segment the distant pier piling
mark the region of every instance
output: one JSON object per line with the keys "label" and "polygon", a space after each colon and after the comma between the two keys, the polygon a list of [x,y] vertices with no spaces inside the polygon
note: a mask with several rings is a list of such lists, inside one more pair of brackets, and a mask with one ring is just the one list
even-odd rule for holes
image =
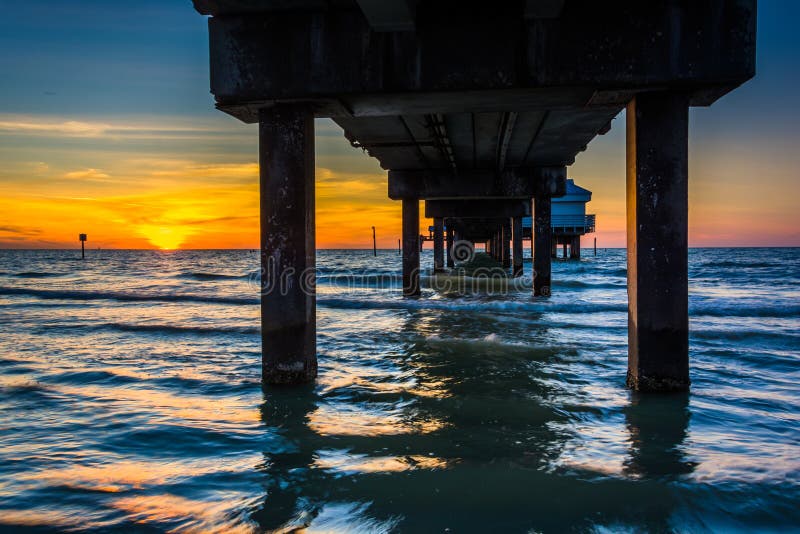
{"label": "distant pier piling", "polygon": [[82,233],[80,234],[79,235],[79,240],[81,244],[81,255],[82,259],[85,259],[85,243],[87,240],[87,234],[83,233]]}

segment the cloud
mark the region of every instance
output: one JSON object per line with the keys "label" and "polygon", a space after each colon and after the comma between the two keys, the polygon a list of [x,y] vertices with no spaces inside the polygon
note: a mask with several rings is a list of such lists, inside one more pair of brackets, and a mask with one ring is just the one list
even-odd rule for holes
{"label": "cloud", "polygon": [[229,163],[207,164],[197,164],[187,163],[176,165],[171,168],[151,171],[149,176],[158,177],[201,178],[236,178],[257,179],[259,172],[259,165],[255,162],[247,163]]}
{"label": "cloud", "polygon": [[172,140],[228,139],[239,134],[252,137],[252,132],[239,128],[210,127],[201,123],[188,123],[184,120],[175,118],[166,123],[145,122],[133,123],[118,121],[112,123],[99,121],[70,120],[59,117],[0,115],[0,134],[26,135],[48,137],[114,138]]}
{"label": "cloud", "polygon": [[94,168],[87,168],[87,169],[69,172],[65,173],[63,177],[68,179],[85,180],[102,180],[111,178],[110,175],[99,170]]}
{"label": "cloud", "polygon": [[4,226],[0,226],[0,234],[11,234],[16,235],[22,237],[14,237],[4,236],[5,239],[22,239],[25,237],[36,236],[41,234],[42,230],[38,228],[31,228],[13,225],[6,225]]}
{"label": "cloud", "polygon": [[75,121],[52,122],[46,121],[24,120],[0,120],[0,132],[19,133],[42,133],[71,136],[95,136],[103,134],[110,126],[104,124]]}

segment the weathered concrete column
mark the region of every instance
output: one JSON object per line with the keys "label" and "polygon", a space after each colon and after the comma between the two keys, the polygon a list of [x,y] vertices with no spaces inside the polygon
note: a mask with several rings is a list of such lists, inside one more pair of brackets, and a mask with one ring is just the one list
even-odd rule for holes
{"label": "weathered concrete column", "polygon": [[688,250],[687,235],[688,217],[688,98],[681,93],[667,92],[640,93],[627,107],[627,252],[629,315],[628,327],[629,351],[627,383],[629,387],[641,391],[687,390],[689,386],[688,333]]}
{"label": "weathered concrete column", "polygon": [[568,257],[567,245],[568,246],[566,239],[562,245],[563,253],[562,255],[563,259],[567,259]]}
{"label": "weathered concrete column", "polygon": [[262,376],[266,384],[292,384],[312,381],[317,375],[315,288],[314,284],[315,250],[314,139],[314,116],[312,107],[302,104],[282,104],[262,109],[259,113],[260,201],[261,262],[262,269],[261,286]]}
{"label": "weathered concrete column", "polygon": [[452,228],[446,228],[446,264],[448,268],[454,268],[454,259],[452,255],[453,251],[454,237],[454,232]]}
{"label": "weathered concrete column", "polygon": [[512,224],[512,276],[516,277],[522,276],[523,272],[523,240],[522,217],[512,217]]}
{"label": "weathered concrete column", "polygon": [[419,274],[420,262],[419,215],[419,200],[415,198],[402,198],[402,223],[403,245],[402,268],[403,292],[404,296],[416,296],[420,294]]}
{"label": "weathered concrete column", "polygon": [[444,272],[444,224],[442,218],[434,218],[433,222],[434,230],[434,239],[433,243],[434,251],[434,272]]}
{"label": "weathered concrete column", "polygon": [[502,263],[503,269],[510,269],[512,264],[511,255],[511,226],[510,221],[501,225],[502,244],[501,249]]}
{"label": "weathered concrete column", "polygon": [[581,236],[577,235],[572,238],[571,242],[570,253],[570,259],[580,259],[580,237]]}
{"label": "weathered concrete column", "polygon": [[533,198],[533,252],[534,256],[533,263],[534,276],[533,287],[535,296],[550,296],[551,290],[551,256],[552,248],[551,243],[552,239],[551,220],[551,196],[544,194],[540,194]]}

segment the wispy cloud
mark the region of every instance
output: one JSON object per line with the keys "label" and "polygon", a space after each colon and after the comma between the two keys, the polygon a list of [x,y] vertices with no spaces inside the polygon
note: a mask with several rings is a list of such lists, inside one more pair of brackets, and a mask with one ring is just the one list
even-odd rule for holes
{"label": "wispy cloud", "polygon": [[27,237],[39,236],[42,232],[41,228],[25,227],[14,225],[5,225],[0,227],[0,234],[11,234],[17,237],[2,236],[7,239],[23,239]]}
{"label": "wispy cloud", "polygon": [[63,177],[69,179],[92,180],[103,180],[111,178],[110,175],[97,169],[93,168],[88,168],[86,169],[68,172],[63,175]]}
{"label": "wispy cloud", "polygon": [[227,128],[214,127],[198,122],[182,123],[176,119],[163,122],[132,122],[119,120],[113,121],[94,121],[66,119],[61,117],[39,116],[0,115],[0,135],[5,134],[52,137],[100,138],[153,139],[169,140],[230,138],[231,135],[244,134],[251,135],[251,132],[243,130],[242,126],[238,125]]}

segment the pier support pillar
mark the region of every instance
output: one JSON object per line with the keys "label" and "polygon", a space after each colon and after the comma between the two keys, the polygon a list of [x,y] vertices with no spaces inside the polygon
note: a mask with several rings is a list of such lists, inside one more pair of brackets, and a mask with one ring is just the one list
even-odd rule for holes
{"label": "pier support pillar", "polygon": [[261,281],[262,376],[266,384],[294,384],[312,381],[317,375],[315,289],[314,284],[315,250],[314,135],[314,115],[312,107],[302,104],[281,104],[259,110],[259,118]]}
{"label": "pier support pillar", "polygon": [[511,255],[511,226],[510,221],[505,223],[501,226],[502,243],[501,247],[502,265],[504,269],[510,269],[512,264]]}
{"label": "pier support pillar", "polygon": [[570,259],[580,259],[580,236],[575,236],[571,239],[570,252]]}
{"label": "pier support pillar", "polygon": [[568,251],[567,249],[568,245],[566,241],[567,240],[565,240],[562,245],[563,253],[562,255],[563,259],[567,259],[568,257]]}
{"label": "pier support pillar", "polygon": [[444,271],[444,223],[442,218],[434,218],[433,230],[434,266],[434,271],[435,273]]}
{"label": "pier support pillar", "polygon": [[685,390],[689,387],[688,330],[688,256],[687,252],[688,200],[688,98],[679,92],[653,92],[639,94],[627,107],[627,171],[626,175],[628,311],[628,386],[638,391],[662,391]]}
{"label": "pier support pillar", "polygon": [[556,257],[557,259],[557,247],[558,243],[556,238],[552,238],[551,253],[551,257],[555,259]]}
{"label": "pier support pillar", "polygon": [[523,275],[523,238],[522,217],[514,217],[512,220],[512,268],[512,277],[518,277]]}
{"label": "pier support pillar", "polygon": [[402,227],[403,243],[402,270],[403,292],[404,296],[418,296],[420,292],[419,274],[420,262],[420,247],[421,241],[419,237],[419,200],[415,198],[402,198]]}
{"label": "pier support pillar", "polygon": [[533,287],[535,296],[550,296],[551,290],[551,263],[552,241],[551,216],[551,197],[545,194],[541,194],[534,197],[533,204],[533,232],[532,236],[534,251],[533,268],[534,272]]}
{"label": "pier support pillar", "polygon": [[453,248],[454,240],[454,232],[451,228],[447,228],[446,233],[446,264],[448,268],[454,268]]}

